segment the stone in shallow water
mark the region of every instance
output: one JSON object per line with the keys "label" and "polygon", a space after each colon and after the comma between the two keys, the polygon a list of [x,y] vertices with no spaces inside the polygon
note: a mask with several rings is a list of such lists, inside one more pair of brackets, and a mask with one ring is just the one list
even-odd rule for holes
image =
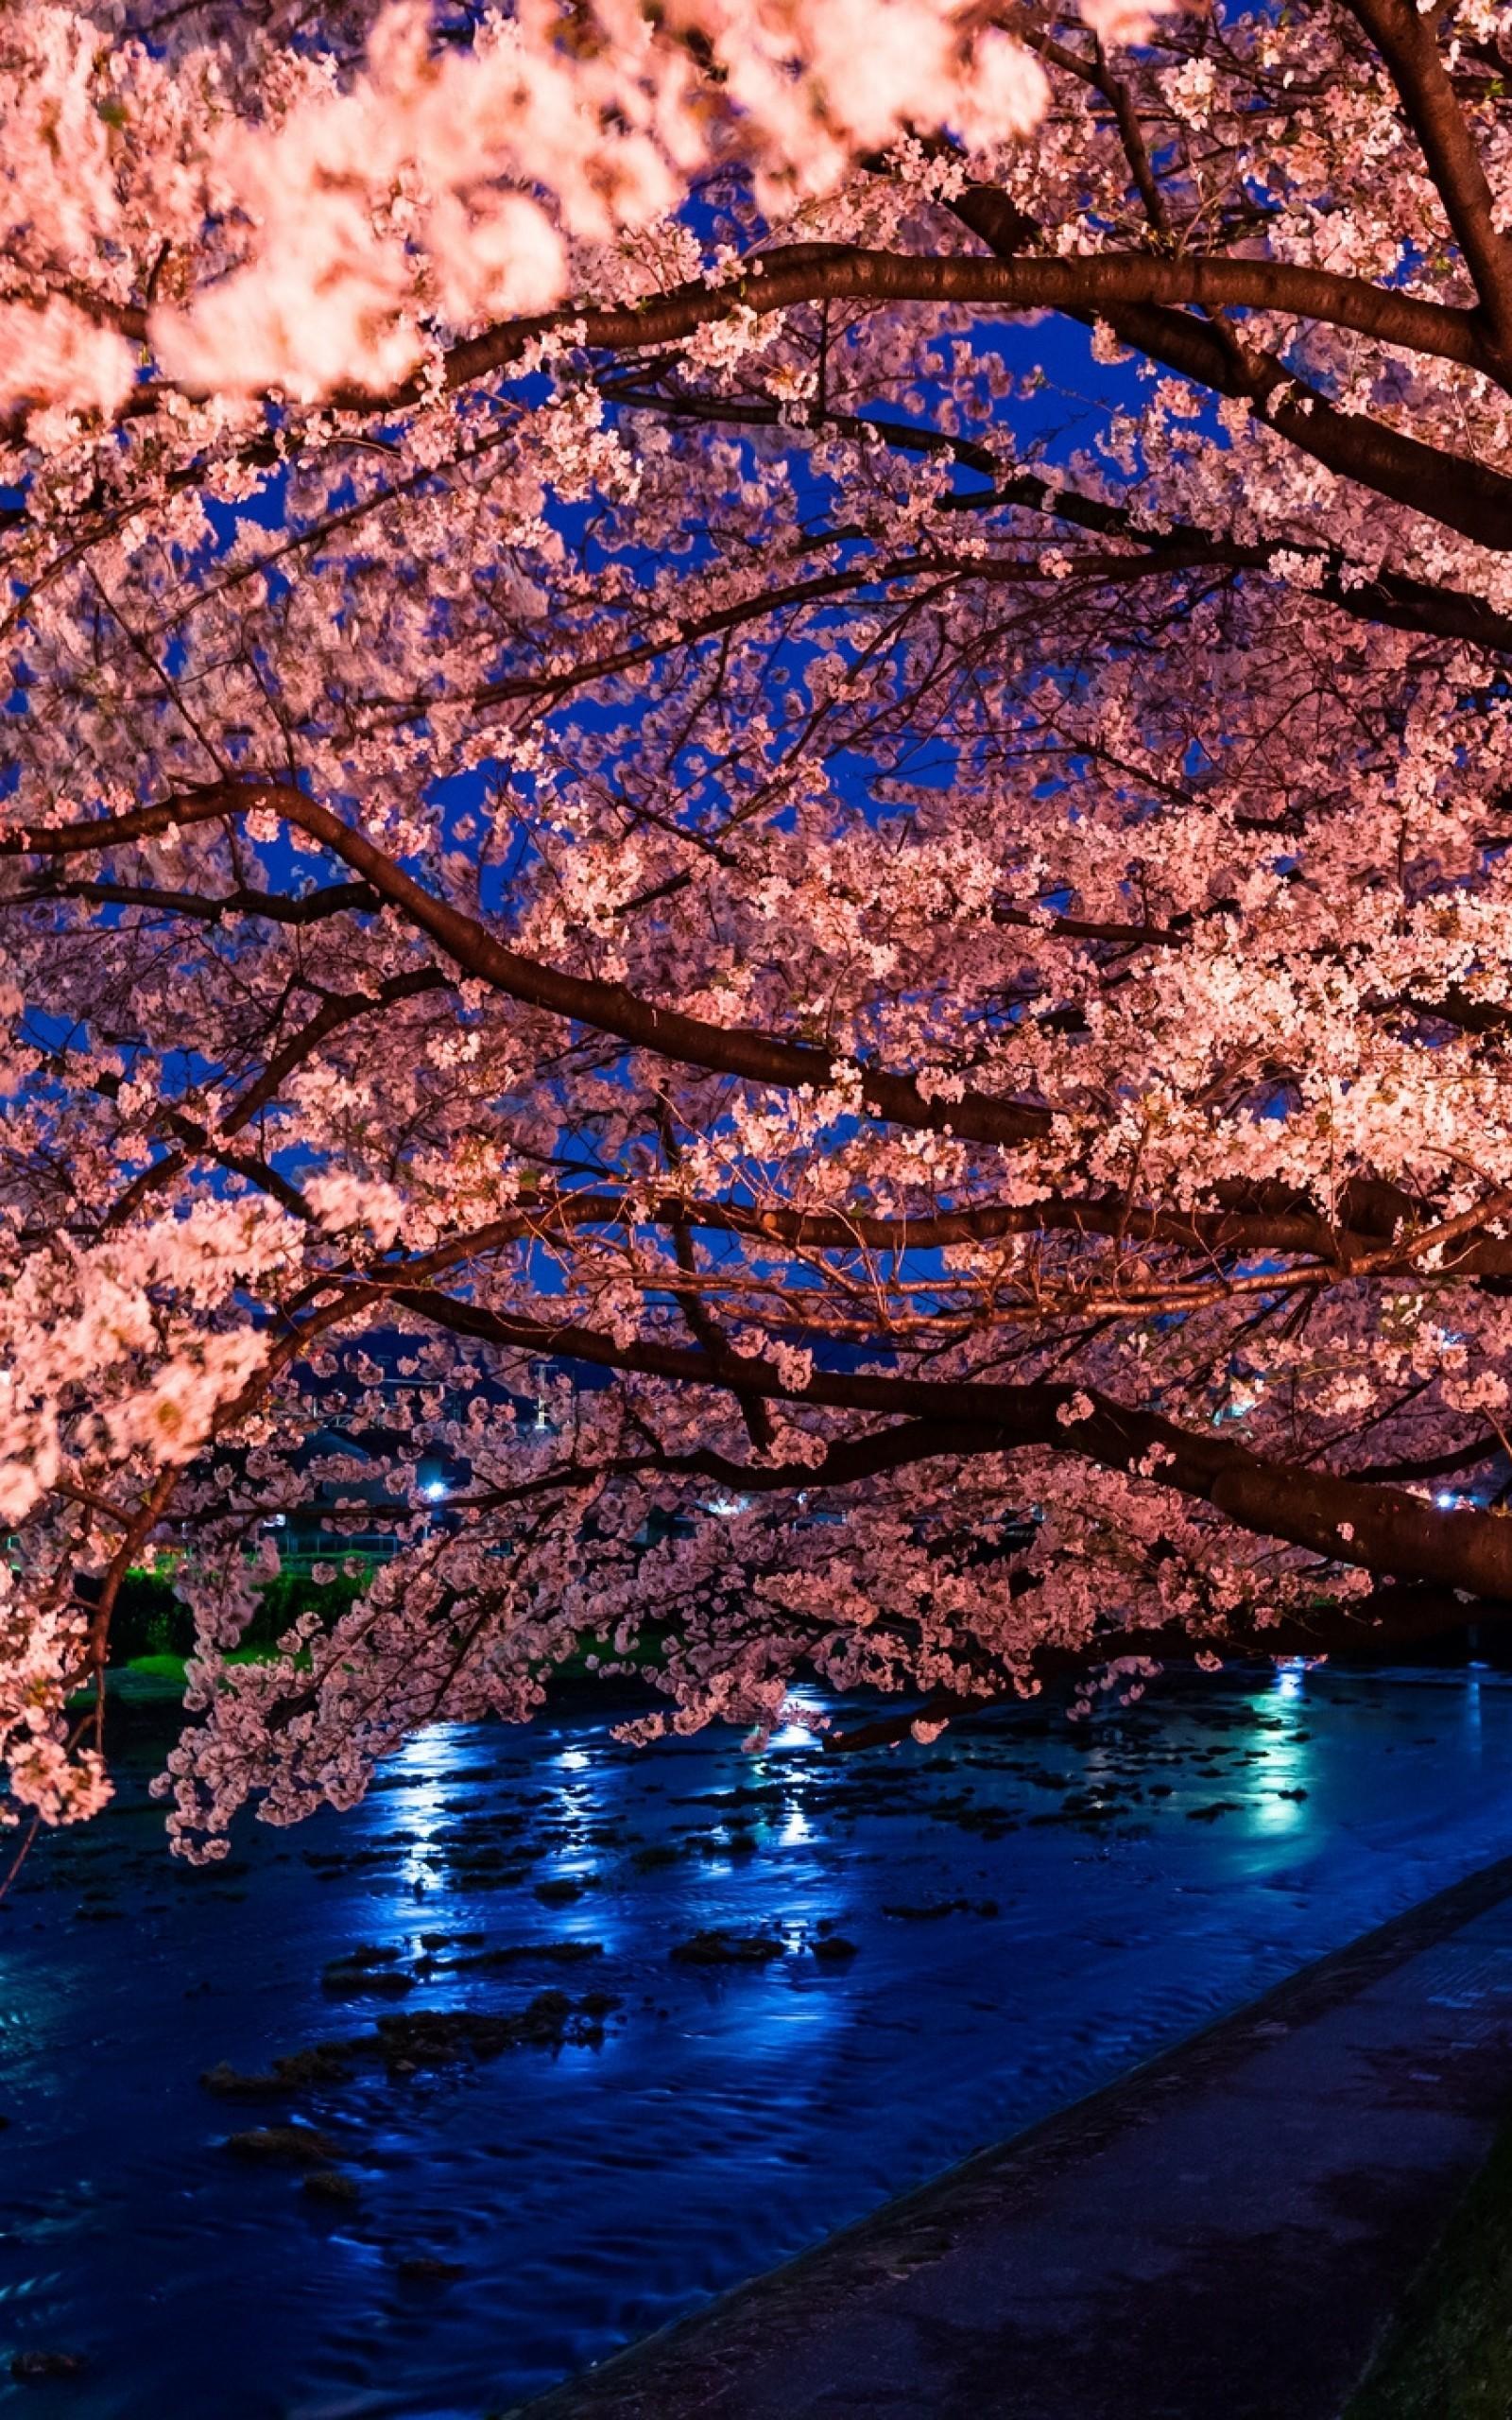
{"label": "stone in shallow water", "polygon": [[288,2089],[311,2084],[344,2082],[351,2073],[345,2046],[338,2044],[316,2044],[299,2051],[278,2057],[273,2061],[273,2073],[281,2088]]}
{"label": "stone in shallow water", "polygon": [[349,2080],[352,2067],[343,2044],[319,2044],[275,2059],[271,2071],[242,2072],[224,2060],[199,2076],[201,2087],[220,2097],[253,2100],[284,2095],[293,2090],[314,2084],[337,2083]]}
{"label": "stone in shallow water", "polygon": [[590,1993],[576,2002],[559,1989],[539,1993],[524,2008],[506,2016],[471,2011],[423,2011],[379,2017],[375,2032],[336,2047],[350,2058],[377,2057],[400,2072],[471,2057],[487,2058],[517,2047],[531,2045],[557,2048],[569,2045],[595,2045],[603,2038],[603,2017],[622,2005],[617,1995]]}
{"label": "stone in shallow water", "polygon": [[338,2147],[316,2129],[295,2126],[268,2126],[241,2132],[227,2137],[224,2148],[234,2155],[251,2161],[280,2162],[323,2169],[338,2154]]}
{"label": "stone in shallow water", "polygon": [[38,2349],[17,2352],[10,2360],[9,2373],[12,2379],[21,2383],[38,2383],[79,2375],[88,2366],[84,2356],[58,2350]]}
{"label": "stone in shallow water", "polygon": [[604,1945],[598,1941],[570,1940],[551,1943],[505,1945],[449,1962],[453,1972],[500,1970],[518,1963],[539,1961],[556,1964],[578,1963],[603,1956]]}
{"label": "stone in shallow water", "polygon": [[229,2062],[222,2061],[201,2074],[199,2081],[202,2088],[222,2097],[252,2099],[278,2095],[286,2088],[277,2076],[269,2072],[245,2072],[235,2069]]}
{"label": "stone in shallow water", "polygon": [[312,2170],[303,2178],[301,2189],[306,2196],[332,2204],[352,2204],[358,2200],[358,2188],[355,2179],[340,2169],[324,2168]]}
{"label": "stone in shallow water", "polygon": [[322,1989],[329,1996],[343,1997],[370,1996],[400,1996],[413,1989],[416,1979],[413,1975],[396,1967],[369,1965],[346,1960],[336,1960],[322,1970]]}
{"label": "stone in shallow water", "polygon": [[591,1887],[594,1877],[571,1877],[563,1876],[541,1881],[534,1886],[534,1896],[545,1906],[570,1905],[579,1899],[587,1888]]}
{"label": "stone in shallow water", "polygon": [[759,1965],[784,1955],[787,1944],[774,1935],[760,1933],[742,1935],[719,1927],[699,1932],[673,1948],[670,1956],[677,1962],[703,1965]]}
{"label": "stone in shallow water", "polygon": [[1001,1912],[996,1900],[973,1902],[961,1898],[912,1905],[884,1903],[882,1912],[888,1917],[911,1921],[931,1921],[957,1913],[971,1914],[988,1919],[996,1917]]}
{"label": "stone in shallow water", "polygon": [[464,2264],[445,2260],[432,2256],[411,2255],[401,2258],[395,2265],[396,2274],[405,2282],[437,2284],[452,2281],[466,2274]]}

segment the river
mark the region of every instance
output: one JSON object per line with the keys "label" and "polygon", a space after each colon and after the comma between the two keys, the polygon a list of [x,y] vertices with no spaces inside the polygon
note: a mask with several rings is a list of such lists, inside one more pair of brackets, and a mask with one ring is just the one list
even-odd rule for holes
{"label": "river", "polygon": [[[601,1715],[576,1711],[523,1730],[436,1730],[409,1747],[361,1808],[284,1833],[249,1824],[231,1864],[198,1874],[173,1864],[146,1786],[165,1739],[161,1714],[128,1715],[118,1805],[95,1825],[40,1846],[0,1920],[0,2406],[91,2420],[484,2420],[1119,2073],[1328,1949],[1512,1847],[1512,1681],[1493,1673],[1348,1674],[1323,1668],[1247,1681],[1162,1682],[1143,1704],[1071,1726],[1055,1710],[1027,1706],[919,1746],[834,1760],[796,1729],[752,1758],[727,1734],[635,1752],[615,1744]],[[85,2366],[41,2388],[9,2379],[12,2354],[71,2354]]]}

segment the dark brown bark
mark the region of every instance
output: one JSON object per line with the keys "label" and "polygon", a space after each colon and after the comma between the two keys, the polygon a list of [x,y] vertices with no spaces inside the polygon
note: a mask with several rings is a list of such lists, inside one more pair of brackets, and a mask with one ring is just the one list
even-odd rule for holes
{"label": "dark brown bark", "polygon": [[[754,1396],[912,1420],[917,1426],[905,1443],[890,1448],[905,1460],[1010,1453],[1031,1447],[1081,1456],[1109,1470],[1131,1472],[1143,1462],[1159,1484],[1207,1502],[1236,1526],[1400,1583],[1426,1583],[1495,1602],[1512,1602],[1512,1524],[1482,1511],[1439,1508],[1403,1490],[1262,1459],[1236,1443],[1067,1384],[1013,1385],[816,1371],[799,1393],[786,1385],[773,1364],[743,1361],[741,1385]],[[450,1296],[396,1284],[390,1299],[411,1313],[458,1335],[594,1366],[723,1389],[726,1374],[703,1352],[644,1340],[628,1346],[570,1322],[558,1325],[499,1314]],[[814,1485],[812,1471],[798,1465],[781,1485]],[[1092,1405],[1090,1416],[1060,1419],[1079,1409],[1077,1397]]]}

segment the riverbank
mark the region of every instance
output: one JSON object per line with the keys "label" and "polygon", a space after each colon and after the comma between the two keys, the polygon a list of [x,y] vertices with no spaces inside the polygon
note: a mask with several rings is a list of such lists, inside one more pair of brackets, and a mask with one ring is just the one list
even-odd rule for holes
{"label": "riverbank", "polygon": [[1457,2206],[1440,2241],[1411,2286],[1373,2365],[1341,2420],[1504,2420],[1512,2406],[1512,2110],[1510,2106],[1487,2160]]}
{"label": "riverbank", "polygon": [[1512,2081],[1512,1858],[1440,1892],[1111,2086],[952,2172],[590,2375],[518,2409],[536,2420],[1334,2420],[1382,2344],[1410,2286],[1495,2141]]}

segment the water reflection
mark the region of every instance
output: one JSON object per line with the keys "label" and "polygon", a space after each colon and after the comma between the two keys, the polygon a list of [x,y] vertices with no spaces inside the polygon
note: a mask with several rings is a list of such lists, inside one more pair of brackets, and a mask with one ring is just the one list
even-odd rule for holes
{"label": "water reflection", "polygon": [[[1512,1688],[1494,1675],[1359,1680],[1324,1668],[1173,1690],[1072,1728],[1043,1706],[870,1759],[827,1757],[801,1719],[752,1756],[725,1736],[636,1754],[585,1717],[522,1733],[438,1730],[407,1748],[362,1809],[289,1834],[251,1831],[232,1868],[188,1876],[168,1866],[142,1788],[159,1749],[143,1737],[119,1808],[96,1830],[54,1843],[0,1925],[0,2092],[8,2191],[0,2223],[0,2353],[41,2343],[90,2354],[88,2378],[49,2390],[70,2420],[129,2420],[163,2409],[239,2420],[502,2409],[991,2139],[1076,2096],[1314,1956],[1509,1845]],[[510,2016],[548,1991],[618,2002],[573,2039],[453,2060],[355,2058],[344,2082],[307,2072],[278,2100],[248,2108],[202,2093],[196,2079],[219,2062],[256,2074],[279,2057],[419,2016]],[[236,2127],[292,2119],[320,2127],[359,2188],[354,2205],[323,2207],[302,2196],[298,2173],[247,2167],[220,2147]]]}
{"label": "water reflection", "polygon": [[404,1845],[398,1876],[406,1896],[412,1900],[422,1898],[436,1880],[449,1822],[447,1799],[470,1763],[468,1736],[459,1726],[439,1726],[405,1745],[391,1761],[385,1776],[399,1824],[394,1830]]}
{"label": "water reflection", "polygon": [[1467,1678],[1464,1693],[1464,1717],[1462,1732],[1462,1753],[1472,1766],[1478,1769],[1482,1762],[1484,1752],[1482,1690],[1483,1685],[1480,1670],[1472,1667]]}

